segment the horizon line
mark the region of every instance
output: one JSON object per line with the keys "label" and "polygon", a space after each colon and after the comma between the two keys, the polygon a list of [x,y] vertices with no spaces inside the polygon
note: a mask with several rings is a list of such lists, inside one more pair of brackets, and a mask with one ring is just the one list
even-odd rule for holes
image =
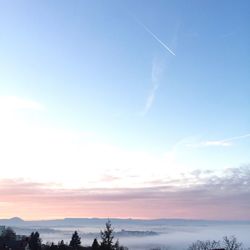
{"label": "horizon line", "polygon": [[217,222],[250,222],[250,220],[236,219],[211,219],[199,218],[201,219],[193,218],[138,218],[134,217],[130,218],[114,217],[71,217],[55,218],[51,218],[31,219],[24,219],[20,217],[16,216],[9,218],[0,218],[0,222],[2,220],[19,220],[24,222],[41,221],[49,221],[58,220],[73,219],[77,219],[79,220],[84,219],[95,220],[93,219],[102,220],[121,220],[148,221],[152,221],[169,220],[169,221],[173,220],[192,221],[198,221]]}

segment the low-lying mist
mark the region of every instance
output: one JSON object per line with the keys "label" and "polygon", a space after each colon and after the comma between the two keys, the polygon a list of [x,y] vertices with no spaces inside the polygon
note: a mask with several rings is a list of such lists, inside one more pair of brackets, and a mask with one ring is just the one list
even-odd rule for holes
{"label": "low-lying mist", "polygon": [[[184,222],[186,223],[174,223],[170,224],[161,222],[153,224],[129,223],[112,223],[116,233],[115,238],[119,240],[122,245],[126,246],[131,250],[145,250],[154,248],[169,249],[187,249],[192,242],[199,240],[222,240],[223,237],[232,235],[236,236],[238,240],[244,244],[244,247],[250,247],[250,240],[249,236],[250,228],[250,223],[212,223],[214,222],[206,223],[202,222],[192,223]],[[61,240],[69,242],[73,232],[77,230],[81,236],[83,245],[91,245],[95,237],[99,238],[99,232],[103,229],[104,225],[100,224],[93,224],[95,225],[90,225],[74,227],[52,227],[22,228],[16,228],[17,233],[27,234],[36,228],[40,233],[40,235],[43,240],[43,243],[50,242],[54,242],[56,243]]]}

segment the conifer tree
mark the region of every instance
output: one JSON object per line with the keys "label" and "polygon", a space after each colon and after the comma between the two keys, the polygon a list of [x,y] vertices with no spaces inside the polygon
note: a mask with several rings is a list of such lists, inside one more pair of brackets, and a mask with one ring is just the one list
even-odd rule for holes
{"label": "conifer tree", "polygon": [[97,250],[101,247],[100,246],[96,238],[95,238],[92,244],[92,250]]}
{"label": "conifer tree", "polygon": [[79,247],[81,244],[81,239],[77,232],[78,231],[75,231],[72,236],[69,246],[71,246],[74,250],[79,248]]}
{"label": "conifer tree", "polygon": [[113,233],[114,229],[112,228],[110,220],[108,220],[107,224],[106,222],[106,227],[104,231],[101,231],[101,241],[102,239],[101,245],[101,249],[104,250],[114,250],[113,239],[114,238]]}
{"label": "conifer tree", "polygon": [[30,236],[29,242],[29,246],[30,250],[41,250],[41,241],[40,236],[38,232],[32,232]]}

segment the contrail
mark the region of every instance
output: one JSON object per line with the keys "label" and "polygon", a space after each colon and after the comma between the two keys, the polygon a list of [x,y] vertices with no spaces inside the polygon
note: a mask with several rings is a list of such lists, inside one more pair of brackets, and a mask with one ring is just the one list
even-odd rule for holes
{"label": "contrail", "polygon": [[176,54],[164,43],[148,28],[143,24],[144,23],[139,22],[142,26],[149,34],[153,36],[154,39],[155,37],[155,40],[159,42],[164,48],[174,56],[176,56]]}
{"label": "contrail", "polygon": [[200,147],[217,146],[231,146],[233,143],[233,141],[240,140],[240,139],[249,138],[250,136],[250,134],[244,134],[246,135],[237,136],[221,140],[217,140],[207,141],[200,142],[197,144],[188,144],[188,146],[195,147]]}
{"label": "contrail", "polygon": [[242,139],[249,137],[250,137],[250,134],[244,134],[246,135],[237,136],[229,138],[222,140],[219,141],[221,142],[230,142],[235,140]]}

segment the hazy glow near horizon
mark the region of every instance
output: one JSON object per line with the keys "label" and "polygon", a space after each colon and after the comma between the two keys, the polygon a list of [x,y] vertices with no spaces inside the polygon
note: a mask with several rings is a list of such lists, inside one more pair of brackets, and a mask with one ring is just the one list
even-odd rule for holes
{"label": "hazy glow near horizon", "polygon": [[[250,169],[249,148],[250,143],[249,88],[249,35],[247,22],[250,4],[246,1],[229,5],[226,1],[216,2],[169,3],[164,1],[140,2],[128,1],[122,4],[112,0],[105,4],[97,1],[69,3],[65,1],[32,3],[14,1],[15,5],[5,2],[0,3],[0,27],[2,31],[0,66],[0,162],[1,169],[0,186],[0,211],[3,216],[22,216],[26,218],[80,216],[140,217],[144,218],[163,217],[183,217],[241,219],[248,218],[247,209],[250,203],[249,194]],[[223,202],[229,204],[226,213],[220,214]],[[147,205],[149,201],[153,204],[141,211],[141,204]],[[27,213],[27,207],[32,207],[33,213]],[[238,202],[240,211],[234,211]],[[125,206],[119,212],[120,203]],[[207,8],[206,14],[199,12]],[[157,18],[152,14],[157,12]],[[71,199],[70,205],[65,205]]]}
{"label": "hazy glow near horizon", "polygon": [[43,127],[35,122],[28,119],[24,119],[22,112],[27,112],[28,117],[33,115],[34,112],[47,112],[40,109],[41,105],[32,101],[25,100],[15,97],[0,97],[0,101],[5,108],[0,112],[2,120],[0,127],[1,135],[0,149],[2,153],[1,164],[4,168],[2,174],[2,178],[23,178],[28,180],[58,184],[68,188],[77,187],[116,187],[145,186],[149,181],[177,174],[181,169],[181,165],[176,162],[174,149],[161,155],[143,151],[134,151],[100,141],[97,135],[92,132],[76,131],[59,128]]}

